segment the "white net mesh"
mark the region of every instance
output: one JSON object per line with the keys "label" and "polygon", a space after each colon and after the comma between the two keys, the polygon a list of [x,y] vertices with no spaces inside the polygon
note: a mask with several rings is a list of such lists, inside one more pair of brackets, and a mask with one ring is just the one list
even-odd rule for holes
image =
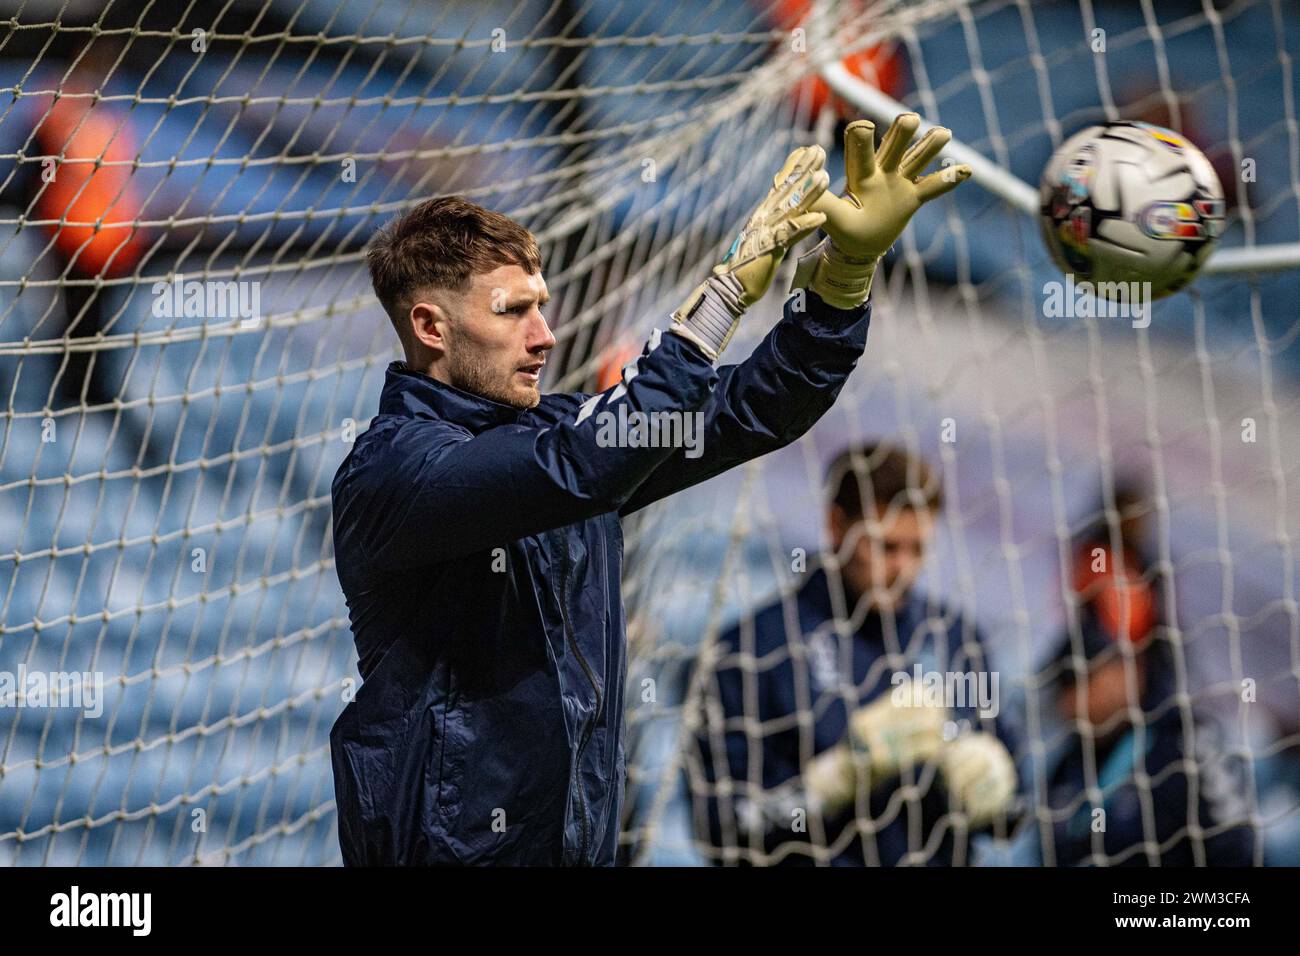
{"label": "white net mesh", "polygon": [[[337,863],[327,736],[356,667],[329,539],[329,482],[353,435],[364,428],[397,343],[367,284],[361,249],[377,225],[428,196],[459,193],[520,220],[540,238],[558,342],[550,390],[591,389],[700,280],[791,147],[821,141],[839,172],[837,121],[860,114],[811,79],[820,63],[844,65],[1031,184],[1054,147],[1082,125],[1123,115],[1176,126],[1202,146],[1229,188],[1229,247],[1300,242],[1300,141],[1294,107],[1296,13],[1284,3],[896,2],[812,4],[505,0],[471,4],[268,0],[163,10],[160,5],[29,3],[0,29],[0,425],[0,670],[27,691],[0,710],[0,860],[16,863]],[[713,687],[719,635],[807,581],[792,551],[825,557],[825,467],[844,446],[884,437],[922,454],[944,473],[947,504],[922,588],[979,625],[1022,728],[1017,756],[1044,758],[1063,739],[1037,694],[1040,659],[1070,629],[1063,584],[1078,533],[1116,503],[1116,480],[1140,474],[1150,508],[1145,549],[1164,584],[1161,632],[1178,677],[1160,712],[1135,714],[1138,729],[1176,710],[1183,754],[1168,766],[1214,796],[1215,821],[1152,806],[1132,840],[1084,835],[1095,862],[1137,862],[1180,848],[1210,863],[1219,831],[1248,819],[1254,860],[1282,858],[1296,847],[1300,640],[1294,566],[1297,367],[1294,272],[1209,277],[1158,307],[1149,330],[1103,319],[1045,320],[1040,286],[1054,276],[1032,220],[973,183],[923,211],[876,279],[869,350],[831,414],[798,443],[627,521],[629,642],[627,857],[636,862],[833,860],[855,847],[870,861],[880,834],[925,802],[935,774],[922,774],[882,808],[864,804],[848,830],[710,841],[699,806],[732,784],[702,775],[692,742]],[[1137,771],[1110,781],[1097,748],[1083,747],[1083,789],[1064,802],[1032,787],[994,835],[1040,834],[1038,863],[1070,862],[1057,832],[1082,808],[1129,787],[1149,804],[1161,781]],[[946,814],[908,831],[905,862],[972,862],[964,840],[943,844],[959,821]],[[732,715],[754,746],[746,782],[762,788],[766,741],[788,729],[747,712]],[[779,315],[776,293],[748,318],[727,359],[739,361]],[[1240,783],[1217,781],[1201,738],[1214,739]],[[786,653],[736,662],[754,675],[779,667]],[[41,699],[31,690],[52,673],[65,687]],[[813,702],[788,722],[813,727]]]}

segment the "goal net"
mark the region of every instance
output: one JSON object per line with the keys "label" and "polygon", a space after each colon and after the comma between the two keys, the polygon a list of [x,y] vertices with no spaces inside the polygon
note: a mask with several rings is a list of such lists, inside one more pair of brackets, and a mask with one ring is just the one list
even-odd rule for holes
{"label": "goal net", "polygon": [[[1300,228],[1300,141],[1292,60],[1300,17],[1281,0],[1116,4],[1098,2],[525,0],[427,4],[398,0],[264,0],[192,6],[33,0],[0,26],[0,802],[0,862],[8,864],[336,864],[339,860],[327,734],[358,679],[330,538],[330,479],[375,410],[386,365],[401,353],[366,278],[363,245],[380,224],[431,195],[460,194],[527,224],[541,244],[557,340],[546,389],[592,391],[612,383],[624,362],[719,257],[791,148],[818,141],[840,189],[842,123],[866,115],[882,130],[905,107],[955,132],[949,157],[977,163],[975,180],[924,209],[876,275],[868,350],[831,412],[799,442],[627,519],[628,779],[622,853],[633,864],[880,861],[880,840],[906,822],[903,862],[1142,863],[1173,853],[1213,864],[1221,841],[1244,827],[1251,861],[1283,860],[1300,845],[1300,627],[1295,570]],[[826,709],[854,705],[867,690],[832,658],[827,688],[776,718],[753,700],[730,712],[718,700],[721,667],[751,687],[811,658],[798,612],[800,588],[833,557],[827,534],[828,467],[841,451],[881,440],[924,458],[941,478],[945,502],[917,594],[928,596],[918,634],[955,610],[977,626],[997,673],[1022,778],[1016,805],[975,839],[929,767],[866,802],[833,832],[823,819],[757,834],[736,800],[780,786],[766,765],[785,740],[806,758]],[[1047,317],[1043,284],[1059,280],[1039,237],[1033,186],[1053,149],[1086,124],[1136,118],[1181,130],[1215,163],[1228,195],[1228,229],[1204,276],[1155,308],[1149,326],[1101,316]],[[1140,525],[1138,576],[1159,599],[1151,634],[1168,669],[1168,694],[1131,699],[1108,726],[1062,717],[1054,681],[1083,663],[1075,552],[1091,532],[1117,547],[1130,524]],[[748,316],[726,359],[739,362],[781,316],[778,288]],[[744,773],[704,766],[700,742],[722,733],[745,741]],[[1135,830],[1095,830],[1090,813],[1132,796],[1142,808]],[[775,602],[786,628],[774,654],[755,654],[755,619]],[[889,672],[912,672],[911,633],[898,633]],[[1195,813],[1163,802],[1171,777],[1185,782]],[[1078,751],[1073,791],[1051,767],[1068,748]],[[1159,738],[1173,755],[1156,771],[1139,755]],[[826,624],[851,642],[863,608]],[[1130,760],[1112,746],[1116,729],[1139,748]]]}

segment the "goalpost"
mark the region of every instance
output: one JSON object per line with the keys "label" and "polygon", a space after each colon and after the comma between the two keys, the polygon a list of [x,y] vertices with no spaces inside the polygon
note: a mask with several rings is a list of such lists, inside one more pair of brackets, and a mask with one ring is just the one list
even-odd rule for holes
{"label": "goalpost", "polygon": [[[877,2],[532,0],[426,6],[401,0],[259,0],[195,13],[109,2],[89,15],[37,1],[0,28],[0,680],[0,864],[337,864],[328,730],[356,684],[355,658],[330,543],[330,478],[371,415],[396,342],[365,278],[363,244],[382,222],[430,195],[458,193],[524,222],[540,240],[557,340],[548,391],[601,388],[720,255],[790,149],[814,141],[836,152],[843,120],[866,115],[881,129],[904,107],[955,131],[947,156],[975,167],[974,181],[922,212],[876,276],[868,351],[831,414],[800,442],[628,519],[624,595],[629,617],[627,857],[633,863],[772,862],[743,844],[720,854],[700,840],[691,798],[708,792],[690,753],[719,633],[796,587],[824,549],[825,466],[845,446],[885,437],[925,457],[943,473],[947,503],[923,587],[976,620],[1026,721],[1026,747],[1045,752],[1052,737],[1033,694],[1040,657],[1068,627],[1062,581],[1077,532],[1115,507],[1116,481],[1139,473],[1150,493],[1153,559],[1171,583],[1166,636],[1179,662],[1177,708],[1219,716],[1222,757],[1253,782],[1259,767],[1295,759],[1300,739],[1300,607],[1296,604],[1294,466],[1300,447],[1295,301],[1300,250],[1300,141],[1292,60],[1297,15],[1279,0],[1115,6],[1084,0],[881,0]],[[1152,326],[1044,317],[1041,285],[1058,278],[1038,237],[1036,176],[1055,146],[1085,124],[1122,116],[1150,118],[1193,137],[1230,182],[1229,228],[1204,277],[1155,309]],[[1269,834],[1294,826],[1297,804],[1254,787],[1215,799]],[[739,361],[779,317],[782,281],[744,322],[727,358]],[[1049,834],[1054,812],[1028,799],[1026,824]],[[1188,739],[1188,776],[1212,779]],[[805,843],[799,851],[825,863],[836,848]],[[1120,856],[1158,851],[1149,834]],[[747,722],[756,741],[774,729]]]}

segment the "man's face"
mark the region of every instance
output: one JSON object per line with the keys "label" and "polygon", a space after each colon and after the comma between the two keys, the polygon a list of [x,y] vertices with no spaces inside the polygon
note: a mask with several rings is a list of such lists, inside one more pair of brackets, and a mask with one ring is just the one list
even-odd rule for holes
{"label": "man's face", "polygon": [[928,509],[917,510],[911,507],[883,510],[873,504],[866,519],[851,520],[837,505],[832,507],[830,518],[832,541],[842,560],[841,574],[845,585],[855,598],[867,600],[869,607],[882,613],[889,613],[901,606],[922,569],[934,527],[934,514]]}
{"label": "man's face", "polygon": [[[1117,656],[1093,666],[1084,678],[1082,696],[1077,685],[1069,684],[1060,691],[1057,703],[1065,719],[1072,721],[1080,717],[1106,736],[1111,736],[1126,724],[1117,717],[1128,709],[1131,697],[1124,658]],[[1144,670],[1142,658],[1135,660],[1135,692],[1138,700],[1144,685]],[[1112,721],[1116,721],[1115,725],[1109,726]]]}
{"label": "man's face", "polygon": [[465,293],[438,296],[449,319],[439,325],[444,326],[443,358],[429,374],[458,388],[521,409],[533,408],[540,402],[539,380],[547,352],[557,344],[539,308],[550,299],[542,273],[528,273],[517,265],[505,265],[487,273],[476,274]]}

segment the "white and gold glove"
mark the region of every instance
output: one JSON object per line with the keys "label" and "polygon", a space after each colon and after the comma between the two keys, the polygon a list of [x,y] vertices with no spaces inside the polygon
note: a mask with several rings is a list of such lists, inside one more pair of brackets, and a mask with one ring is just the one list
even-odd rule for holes
{"label": "white and gold glove", "polygon": [[973,829],[983,827],[1008,810],[1016,793],[1017,777],[1013,759],[1003,743],[992,733],[974,732],[960,736],[944,745],[939,754],[938,764],[950,794],[959,809],[966,814]]}
{"label": "white and gold glove", "polygon": [[[935,755],[944,743],[943,732],[949,714],[943,706],[915,706],[909,681],[851,714],[849,721],[850,740],[830,749],[813,760],[804,771],[804,787],[824,811],[833,811],[854,800],[858,776],[858,762],[865,760],[873,785],[893,778],[906,766],[922,763]],[[895,704],[895,696],[907,703]]]}
{"label": "white and gold glove", "polygon": [[732,244],[724,260],[713,269],[713,274],[692,292],[685,303],[673,313],[672,331],[693,341],[715,362],[730,340],[745,310],[765,294],[788,250],[824,223],[825,215],[811,209],[830,184],[828,174],[824,171],[825,153],[819,146],[801,147],[790,154],[773,181],[773,187],[756,208]]}
{"label": "white and gold glove", "polygon": [[972,174],[969,166],[959,164],[920,178],[922,170],[941,152],[951,138],[950,130],[935,126],[908,150],[908,145],[921,123],[916,113],[904,113],[896,117],[882,141],[878,155],[874,146],[874,124],[862,119],[849,124],[845,133],[846,190],[842,197],[824,193],[811,208],[827,217],[823,228],[828,238],[799,260],[791,290],[804,287],[816,292],[828,305],[843,309],[854,308],[866,300],[879,259],[893,244],[921,205],[955,188]]}

